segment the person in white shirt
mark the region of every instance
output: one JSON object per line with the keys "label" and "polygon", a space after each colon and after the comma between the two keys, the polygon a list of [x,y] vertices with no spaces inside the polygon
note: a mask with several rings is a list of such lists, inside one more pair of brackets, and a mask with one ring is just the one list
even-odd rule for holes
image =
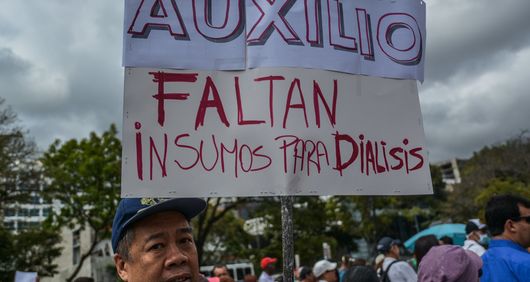
{"label": "person in white shirt", "polygon": [[261,259],[260,265],[263,271],[259,277],[257,282],[274,282],[274,277],[272,276],[275,270],[275,263],[277,262],[277,258],[265,257]]}
{"label": "person in white shirt", "polygon": [[466,225],[465,230],[467,235],[464,244],[463,248],[473,252],[479,256],[482,256],[487,250],[479,243],[488,237],[486,230],[487,226],[479,221],[479,219],[470,219]]}
{"label": "person in white shirt", "polygon": [[399,240],[395,240],[388,237],[384,237],[380,239],[377,245],[377,251],[381,252],[385,257],[383,261],[383,265],[382,269],[383,273],[381,275],[382,281],[399,282],[417,282],[417,275],[411,265],[404,261],[399,260],[400,253],[399,244]]}

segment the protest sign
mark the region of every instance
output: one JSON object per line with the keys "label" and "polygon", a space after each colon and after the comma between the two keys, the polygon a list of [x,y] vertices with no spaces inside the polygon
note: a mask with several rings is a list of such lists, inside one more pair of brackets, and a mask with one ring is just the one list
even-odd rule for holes
{"label": "protest sign", "polygon": [[412,80],[397,80],[356,75],[320,70],[285,68],[263,68],[244,71],[202,71],[136,68],[125,68],[125,82],[123,140],[122,197],[199,197],[304,195],[385,195],[430,194],[432,190],[416,82]]}
{"label": "protest sign", "polygon": [[16,271],[15,276],[15,282],[37,282],[38,280],[38,273],[36,272],[28,272]]}
{"label": "protest sign", "polygon": [[423,80],[425,44],[425,6],[422,0],[404,0],[400,1],[382,0],[378,1],[368,0],[278,0],[274,1],[260,0],[220,0],[216,1],[198,0],[177,1],[165,0],[127,0],[125,4],[123,64],[127,67],[161,67],[183,69],[218,70],[241,70],[260,67],[299,67],[330,70],[375,76]]}

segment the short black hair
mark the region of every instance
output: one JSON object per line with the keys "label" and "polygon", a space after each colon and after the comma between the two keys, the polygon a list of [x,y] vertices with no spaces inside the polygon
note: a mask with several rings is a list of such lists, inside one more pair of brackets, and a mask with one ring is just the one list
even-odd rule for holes
{"label": "short black hair", "polygon": [[129,261],[133,258],[131,258],[129,250],[132,245],[134,238],[134,229],[132,228],[128,228],[123,236],[118,242],[117,248],[116,249],[116,253],[120,255],[125,262]]}
{"label": "short black hair", "polygon": [[226,265],[224,264],[217,264],[215,265],[214,265],[210,273],[210,277],[215,277],[215,274],[214,273],[216,269],[221,268],[225,268],[227,271],[229,275],[230,276],[231,276],[230,271]]}
{"label": "short black hair", "polygon": [[495,236],[501,235],[504,231],[504,227],[507,220],[510,219],[514,220],[520,217],[519,206],[520,205],[530,209],[530,201],[522,197],[508,194],[506,195],[501,195],[492,197],[488,202],[486,206],[485,216],[486,222],[492,235]]}
{"label": "short black hair", "polygon": [[307,266],[301,266],[299,270],[299,279],[300,281],[305,279],[310,275],[312,274],[312,268],[311,268]]}
{"label": "short black hair", "polygon": [[470,221],[468,221],[465,227],[465,230],[466,234],[469,234],[473,232],[474,231],[478,231],[479,229],[479,228],[474,222]]}
{"label": "short black hair", "polygon": [[444,236],[440,238],[440,242],[441,241],[445,244],[449,245],[453,245],[454,243],[452,238],[448,236]]}
{"label": "short black hair", "polygon": [[74,282],[94,282],[94,279],[89,277],[79,277],[75,279]]}
{"label": "short black hair", "polygon": [[414,253],[416,257],[417,262],[418,266],[422,259],[432,247],[437,246],[439,245],[439,241],[435,235],[426,235],[421,237],[415,241],[415,246]]}

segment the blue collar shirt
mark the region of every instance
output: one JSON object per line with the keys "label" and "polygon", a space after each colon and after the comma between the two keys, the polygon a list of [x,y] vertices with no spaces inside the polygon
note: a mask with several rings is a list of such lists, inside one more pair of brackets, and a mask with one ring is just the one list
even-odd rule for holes
{"label": "blue collar shirt", "polygon": [[526,282],[530,281],[530,253],[521,246],[509,240],[495,239],[490,242],[489,248],[482,257],[483,263],[481,282],[505,282],[509,281],[520,282]]}

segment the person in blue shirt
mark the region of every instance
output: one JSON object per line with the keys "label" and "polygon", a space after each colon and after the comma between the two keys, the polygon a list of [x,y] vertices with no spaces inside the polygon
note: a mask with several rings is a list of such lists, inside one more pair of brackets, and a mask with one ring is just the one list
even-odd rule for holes
{"label": "person in blue shirt", "polygon": [[530,281],[530,254],[527,249],[530,247],[530,200],[521,197],[510,195],[494,196],[487,204],[485,218],[493,238],[490,243],[489,248],[482,257],[483,263],[481,282],[514,281]]}

